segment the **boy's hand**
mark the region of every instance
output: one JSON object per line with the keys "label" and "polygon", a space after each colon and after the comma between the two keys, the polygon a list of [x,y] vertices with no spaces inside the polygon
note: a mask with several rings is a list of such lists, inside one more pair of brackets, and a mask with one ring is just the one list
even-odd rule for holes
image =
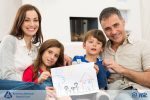
{"label": "boy's hand", "polygon": [[96,74],[98,74],[99,70],[99,68],[95,63],[94,68],[96,70]]}
{"label": "boy's hand", "polygon": [[50,73],[51,72],[46,71],[44,72],[42,72],[42,73],[38,79],[38,83],[42,83],[44,81],[49,77],[51,76]]}

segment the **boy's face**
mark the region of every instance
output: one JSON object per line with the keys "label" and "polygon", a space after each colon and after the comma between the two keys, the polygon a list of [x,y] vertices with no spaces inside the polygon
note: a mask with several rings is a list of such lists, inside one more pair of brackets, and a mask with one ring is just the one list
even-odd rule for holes
{"label": "boy's face", "polygon": [[97,40],[97,39],[92,36],[90,36],[90,38],[89,36],[84,44],[83,42],[83,47],[86,51],[86,54],[90,55],[97,56],[103,51],[102,44],[103,43]]}

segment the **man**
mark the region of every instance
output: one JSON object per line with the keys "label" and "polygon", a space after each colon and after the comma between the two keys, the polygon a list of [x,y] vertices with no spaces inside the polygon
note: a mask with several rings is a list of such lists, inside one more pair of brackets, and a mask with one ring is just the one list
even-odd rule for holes
{"label": "man", "polygon": [[150,45],[148,42],[144,41],[134,41],[134,40],[130,35],[130,34],[125,31],[125,21],[121,15],[120,11],[117,9],[113,7],[110,7],[106,8],[101,12],[99,17],[100,23],[104,32],[108,38],[109,39],[106,45],[106,47],[103,54],[104,59],[103,63],[106,67],[107,68],[111,70],[111,77],[112,81],[110,83],[108,87],[108,89],[114,89],[118,90],[127,89],[133,89],[133,88],[138,90],[145,89],[149,89],[150,87],[150,79],[149,81],[150,73]]}

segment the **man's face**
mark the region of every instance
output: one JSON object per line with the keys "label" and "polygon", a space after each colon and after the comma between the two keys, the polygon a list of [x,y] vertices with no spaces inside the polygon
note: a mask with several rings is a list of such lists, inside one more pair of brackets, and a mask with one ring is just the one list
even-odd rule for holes
{"label": "man's face", "polygon": [[103,30],[108,38],[114,43],[112,44],[122,44],[125,39],[126,35],[125,28],[124,30],[125,24],[124,20],[120,18],[115,14],[114,14],[109,17],[101,20],[101,25],[103,29]]}

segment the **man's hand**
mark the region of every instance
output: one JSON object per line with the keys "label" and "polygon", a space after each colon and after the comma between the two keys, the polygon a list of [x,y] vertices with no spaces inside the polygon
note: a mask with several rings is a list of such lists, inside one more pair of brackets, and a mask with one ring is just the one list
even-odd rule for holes
{"label": "man's hand", "polygon": [[114,71],[119,74],[123,74],[122,73],[124,69],[124,67],[118,64],[114,61],[111,59],[104,59],[103,61],[103,65],[109,70],[110,69]]}

